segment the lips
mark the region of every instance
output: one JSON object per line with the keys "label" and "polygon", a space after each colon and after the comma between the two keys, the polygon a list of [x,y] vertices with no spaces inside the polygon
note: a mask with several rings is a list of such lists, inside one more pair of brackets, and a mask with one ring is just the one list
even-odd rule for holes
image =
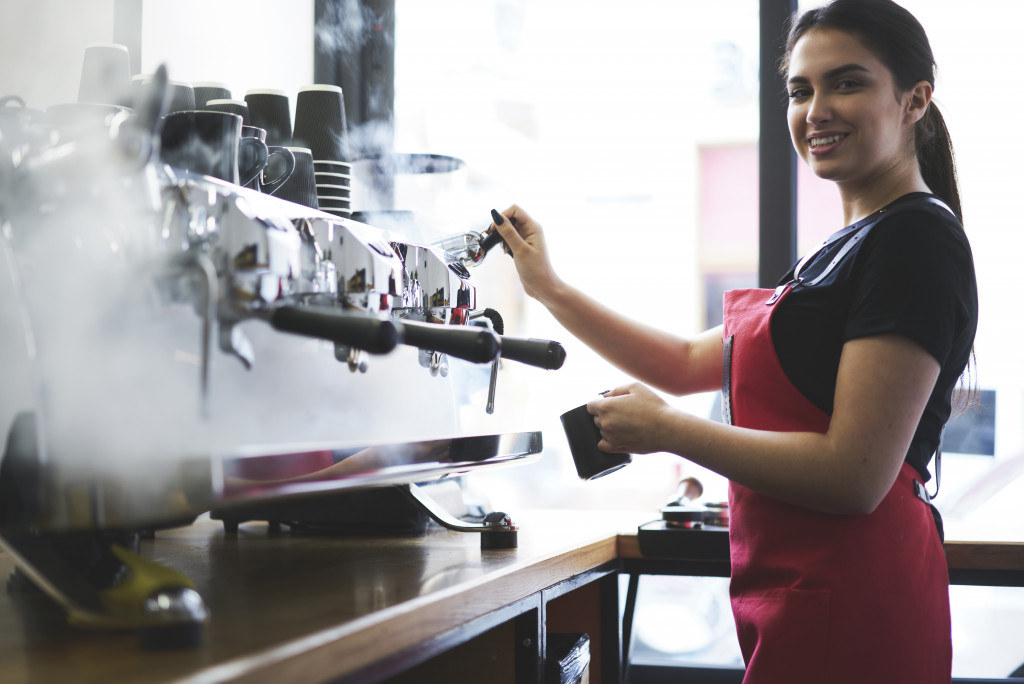
{"label": "lips", "polygon": [[840,144],[847,134],[837,133],[831,133],[827,134],[819,134],[813,135],[808,138],[808,145],[809,149],[812,154],[823,154],[833,149]]}

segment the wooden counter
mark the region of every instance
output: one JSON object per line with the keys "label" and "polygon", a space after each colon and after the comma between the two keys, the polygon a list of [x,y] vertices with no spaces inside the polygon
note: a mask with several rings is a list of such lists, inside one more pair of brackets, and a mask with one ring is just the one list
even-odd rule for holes
{"label": "wooden counter", "polygon": [[[518,549],[481,551],[476,534],[451,532],[432,525],[426,536],[361,538],[303,535],[274,531],[263,523],[242,524],[237,536],[225,533],[220,523],[204,520],[184,528],[158,532],[155,540],[143,541],[141,553],[190,576],[212,613],[200,648],[168,651],[142,651],[135,632],[91,632],[67,626],[61,613],[41,596],[18,592],[0,594],[0,682],[146,682],[267,682],[380,681],[504,624],[509,638],[524,642],[513,623],[525,616],[535,624],[534,635],[553,629],[594,629],[599,602],[612,610],[612,620],[617,620],[617,594],[584,591],[599,584],[617,586],[617,572],[661,572],[638,551],[637,526],[656,517],[649,514],[581,511],[535,511],[513,516],[521,527]],[[1024,577],[1024,544],[951,542],[945,543],[951,571],[1001,571]],[[601,652],[617,655],[618,644],[600,644],[600,635],[594,634],[592,669],[600,664]],[[563,611],[551,610],[546,625],[544,605],[556,605],[576,594],[584,599]],[[0,551],[0,574],[6,578],[15,567],[10,557]],[[583,627],[572,621],[587,612],[592,609]],[[591,674],[592,683],[600,679],[600,670]],[[606,675],[603,682],[617,681],[616,675]]]}
{"label": "wooden counter", "polygon": [[[70,627],[44,597],[4,592],[0,598],[0,682],[193,682],[319,682],[357,674],[377,663],[419,650],[422,645],[493,613],[495,623],[514,617],[529,604],[502,616],[501,609],[526,601],[561,582],[605,566],[614,580],[617,532],[635,528],[637,521],[627,516],[564,511],[513,516],[520,528],[518,549],[481,551],[478,534],[451,532],[432,524],[425,538],[312,536],[273,531],[264,523],[243,524],[236,535],[226,534],[220,523],[203,519],[188,527],[157,532],[156,539],[142,542],[141,554],[185,573],[195,583],[211,614],[200,649],[150,652],[139,648],[137,633],[89,632]],[[0,576],[7,578],[15,566],[8,554],[0,552]],[[472,629],[458,637],[461,641],[475,636]]]}
{"label": "wooden counter", "polygon": [[[627,571],[643,574],[661,574],[666,572],[666,563],[677,566],[669,574],[699,574],[728,576],[729,572],[727,531],[721,528],[675,532],[679,537],[664,555],[644,556],[637,531],[618,536],[617,553]],[[943,545],[950,573],[950,582],[956,584],[998,586],[1024,586],[1024,543],[1014,542],[967,541],[947,540]],[[689,543],[685,535],[690,535],[701,543]]]}

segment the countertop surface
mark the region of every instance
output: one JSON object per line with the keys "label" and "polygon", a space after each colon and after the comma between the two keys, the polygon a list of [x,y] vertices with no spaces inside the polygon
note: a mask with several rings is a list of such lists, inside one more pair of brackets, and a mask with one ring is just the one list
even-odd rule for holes
{"label": "countertop surface", "polygon": [[[200,648],[159,651],[141,650],[137,632],[89,631],[67,625],[63,615],[44,596],[5,592],[0,597],[0,682],[141,682],[320,681],[349,674],[564,580],[617,558],[617,533],[635,531],[643,515],[581,511],[529,511],[513,517],[520,528],[518,549],[481,551],[478,534],[453,532],[432,524],[424,537],[342,537],[275,532],[265,523],[243,523],[236,534],[226,534],[221,523],[203,518],[188,527],[158,531],[154,540],[142,540],[140,554],[184,573],[194,582],[211,613]],[[0,575],[8,578],[15,565],[10,555],[0,551]]]}
{"label": "countertop surface", "polygon": [[[432,524],[423,537],[342,537],[275,531],[265,523],[243,523],[236,534],[226,534],[221,523],[203,518],[188,527],[158,531],[154,539],[141,542],[140,554],[185,573],[195,584],[211,613],[200,648],[162,651],[142,650],[136,631],[91,631],[69,626],[61,612],[42,596],[8,590],[0,594],[0,682],[234,682],[321,681],[350,674],[569,578],[615,560],[640,558],[636,527],[657,518],[657,513],[577,510],[535,510],[513,516],[520,527],[518,549],[481,551],[477,534],[452,532]],[[1024,570],[1024,543],[950,541],[945,544],[950,567]],[[11,556],[0,551],[0,574],[6,579],[15,567]]]}

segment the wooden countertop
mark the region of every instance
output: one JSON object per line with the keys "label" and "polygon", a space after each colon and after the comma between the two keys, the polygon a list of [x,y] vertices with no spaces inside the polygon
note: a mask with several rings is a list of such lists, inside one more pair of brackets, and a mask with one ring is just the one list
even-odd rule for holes
{"label": "wooden countertop", "polygon": [[[951,571],[976,570],[1024,571],[1024,542],[967,541],[947,540],[943,545],[946,554],[947,564]],[[617,554],[621,559],[645,559],[641,552],[637,533],[634,531],[626,534],[620,534],[617,541]],[[711,533],[728,534],[725,530]]]}
{"label": "wooden countertop", "polygon": [[[0,682],[185,682],[189,683],[319,681],[345,676],[582,573],[619,558],[640,559],[636,527],[657,517],[648,512],[524,511],[515,517],[520,529],[517,549],[481,552],[477,534],[451,532],[433,525],[425,537],[336,537],[275,533],[264,523],[243,524],[236,536],[225,533],[220,523],[203,519],[188,527],[158,532],[155,540],[144,541],[140,552],[191,577],[212,613],[202,646],[192,650],[148,651],[140,649],[135,632],[91,632],[68,626],[62,614],[39,595],[0,593]],[[1024,543],[949,542],[945,544],[951,568],[1024,570]],[[9,555],[0,551],[0,576],[7,578],[15,566]]]}
{"label": "wooden countertop", "polygon": [[[192,650],[148,651],[140,649],[135,632],[92,632],[70,627],[44,597],[4,592],[0,596],[0,682],[190,682],[246,682],[323,681],[349,674],[616,558],[616,533],[642,522],[620,515],[565,511],[536,512],[513,516],[520,529],[517,549],[481,551],[478,534],[451,532],[431,524],[426,537],[339,537],[273,533],[265,523],[243,523],[236,536],[224,533],[221,523],[203,519],[188,527],[158,532],[155,540],[142,542],[141,554],[187,574],[204,598],[211,615],[201,647]],[[7,578],[15,565],[9,555],[0,551],[0,576]]]}

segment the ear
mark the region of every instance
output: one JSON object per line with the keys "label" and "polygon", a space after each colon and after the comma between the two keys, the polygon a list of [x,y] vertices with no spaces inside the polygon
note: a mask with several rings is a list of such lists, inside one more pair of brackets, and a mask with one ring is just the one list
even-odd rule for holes
{"label": "ear", "polygon": [[914,124],[924,116],[931,100],[933,89],[930,83],[926,81],[920,81],[904,94],[905,114],[904,122],[910,124]]}

